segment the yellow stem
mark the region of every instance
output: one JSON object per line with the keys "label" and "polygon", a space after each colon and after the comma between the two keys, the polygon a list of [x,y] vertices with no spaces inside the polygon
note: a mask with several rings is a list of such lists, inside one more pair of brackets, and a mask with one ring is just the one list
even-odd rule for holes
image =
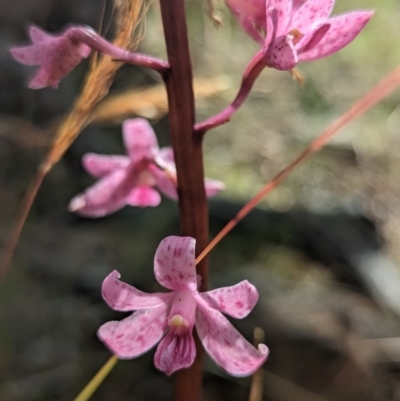
{"label": "yellow stem", "polygon": [[93,394],[112,370],[118,361],[118,357],[114,355],[108,360],[93,378],[85,387],[80,393],[73,401],[87,401]]}

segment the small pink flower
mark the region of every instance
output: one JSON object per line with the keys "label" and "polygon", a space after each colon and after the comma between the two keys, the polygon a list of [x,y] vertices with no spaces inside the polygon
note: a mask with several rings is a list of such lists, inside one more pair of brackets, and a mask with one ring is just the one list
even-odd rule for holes
{"label": "small pink flower", "polygon": [[12,56],[19,62],[26,65],[40,66],[39,70],[29,83],[30,89],[38,89],[50,86],[57,88],[59,81],[78,65],[83,58],[87,58],[91,52],[91,47],[74,40],[72,33],[74,28],[67,29],[62,35],[51,35],[47,33],[35,26],[29,27],[29,35],[32,41],[32,45],[24,47],[14,47],[10,49]]}
{"label": "small pink flower", "polygon": [[267,66],[282,70],[291,70],[301,61],[309,61],[319,59],[330,55],[338,51],[350,43],[360,32],[372,16],[372,11],[357,11],[341,15],[333,18],[329,18],[335,0],[308,0],[301,6],[292,10],[292,0],[270,0],[268,3],[266,24],[267,34],[264,46],[264,58]]}
{"label": "small pink flower", "polygon": [[197,292],[197,281],[195,263],[195,239],[188,237],[170,236],[161,241],[155,255],[154,270],[157,281],[173,292],[148,294],[118,280],[120,276],[117,271],[112,272],[103,282],[102,293],[104,299],[114,311],[137,311],[121,321],[107,322],[98,329],[98,336],[119,359],[129,359],[137,357],[146,352],[161,340],[155,354],[155,367],[169,375],[178,370],[191,366],[195,358],[196,350],[193,334],[194,325],[205,349],[214,361],[233,376],[246,376],[251,374],[261,366],[268,356],[268,349],[263,343],[256,349],[243,337],[221,313],[225,313],[235,318],[244,318],[252,310],[258,299],[257,289],[246,280],[234,286],[222,288],[202,293]]}
{"label": "small pink flower", "polygon": [[[91,153],[85,154],[82,161],[85,169],[95,177],[101,178],[95,184],[73,198],[69,205],[69,210],[90,217],[101,217],[112,213],[127,205],[140,207],[153,206],[158,206],[161,201],[160,194],[152,187],[156,187],[166,196],[174,200],[178,200],[175,166],[172,149],[168,147],[159,149],[157,139],[151,126],[146,120],[139,118],[127,120],[123,123],[123,137],[128,156],[108,156]],[[205,186],[206,194],[211,197],[224,188],[224,184],[220,181],[205,179]]]}
{"label": "small pink flower", "polygon": [[[316,60],[330,55],[342,49],[354,40],[372,16],[372,11],[356,11],[329,18],[331,12],[334,5],[334,0],[267,0],[263,1],[259,0],[226,0],[228,6],[232,9],[242,25],[252,38],[263,45],[264,59],[267,66],[280,70],[291,70],[301,61],[307,61]],[[264,15],[264,23],[260,18]],[[265,34],[265,41],[261,40]]]}

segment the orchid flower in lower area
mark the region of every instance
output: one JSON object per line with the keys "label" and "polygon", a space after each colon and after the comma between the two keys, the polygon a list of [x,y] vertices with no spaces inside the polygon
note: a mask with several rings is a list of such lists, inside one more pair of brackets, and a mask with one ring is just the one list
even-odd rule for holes
{"label": "orchid flower in lower area", "polygon": [[[89,153],[83,156],[83,166],[90,174],[100,179],[95,184],[73,198],[69,205],[69,210],[88,217],[101,217],[112,213],[127,205],[140,207],[153,206],[158,206],[161,201],[160,193],[154,187],[158,188],[163,194],[174,200],[178,199],[175,165],[172,149],[168,147],[159,149],[157,139],[151,126],[146,120],[139,118],[127,120],[123,123],[123,137],[128,156],[110,155],[112,156]],[[224,184],[220,181],[205,179],[205,191],[208,196],[212,196],[224,188]]]}
{"label": "orchid flower in lower area", "polygon": [[193,334],[194,325],[205,349],[214,361],[231,375],[238,376],[246,376],[251,374],[261,366],[268,356],[268,348],[262,343],[257,349],[244,338],[221,313],[222,312],[236,318],[245,318],[254,307],[258,299],[258,293],[255,287],[247,281],[243,281],[234,286],[222,288],[202,293],[197,291],[197,280],[195,264],[195,238],[171,236],[161,241],[155,255],[154,270],[157,281],[173,292],[148,294],[118,280],[120,276],[117,271],[113,271],[103,282],[102,293],[104,299],[112,309],[120,311],[136,311],[125,319],[106,323],[99,328],[98,336],[119,359],[130,359],[140,356],[159,342],[155,355],[155,367],[169,375],[178,370],[191,366],[195,358],[196,350]]}
{"label": "orchid flower in lower area", "polygon": [[[307,61],[316,60],[330,55],[342,49],[354,40],[372,16],[372,11],[356,11],[329,18],[335,2],[334,0],[225,0],[228,6],[236,16],[241,24],[250,36],[263,46],[264,62],[269,67],[281,70],[291,70],[301,61]],[[262,40],[264,34],[266,40]]]}

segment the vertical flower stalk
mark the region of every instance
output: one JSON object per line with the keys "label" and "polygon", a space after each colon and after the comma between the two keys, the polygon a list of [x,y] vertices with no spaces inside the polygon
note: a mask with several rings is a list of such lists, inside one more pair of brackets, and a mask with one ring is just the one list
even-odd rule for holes
{"label": "vertical flower stalk", "polygon": [[[206,247],[208,240],[208,213],[204,182],[202,150],[202,138],[194,132],[195,117],[192,69],[189,48],[185,13],[184,0],[160,0],[161,11],[170,70],[164,76],[167,90],[169,107],[169,121],[171,140],[174,152],[177,174],[180,214],[181,235],[196,238],[196,255]],[[200,400],[202,369],[202,348],[196,335],[196,360],[190,368],[180,371],[176,374],[175,393],[175,401]],[[203,259],[196,268],[202,279],[200,291],[206,291],[208,280],[208,259]]]}

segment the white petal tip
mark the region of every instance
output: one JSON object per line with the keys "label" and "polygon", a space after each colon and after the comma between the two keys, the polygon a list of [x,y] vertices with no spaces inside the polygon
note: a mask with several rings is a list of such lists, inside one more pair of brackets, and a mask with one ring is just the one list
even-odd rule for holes
{"label": "white petal tip", "polygon": [[258,350],[262,355],[267,356],[269,354],[269,350],[267,346],[264,344],[259,344],[258,346]]}
{"label": "white petal tip", "polygon": [[73,212],[80,210],[85,207],[86,203],[83,197],[77,197],[72,199],[68,207],[68,211]]}

